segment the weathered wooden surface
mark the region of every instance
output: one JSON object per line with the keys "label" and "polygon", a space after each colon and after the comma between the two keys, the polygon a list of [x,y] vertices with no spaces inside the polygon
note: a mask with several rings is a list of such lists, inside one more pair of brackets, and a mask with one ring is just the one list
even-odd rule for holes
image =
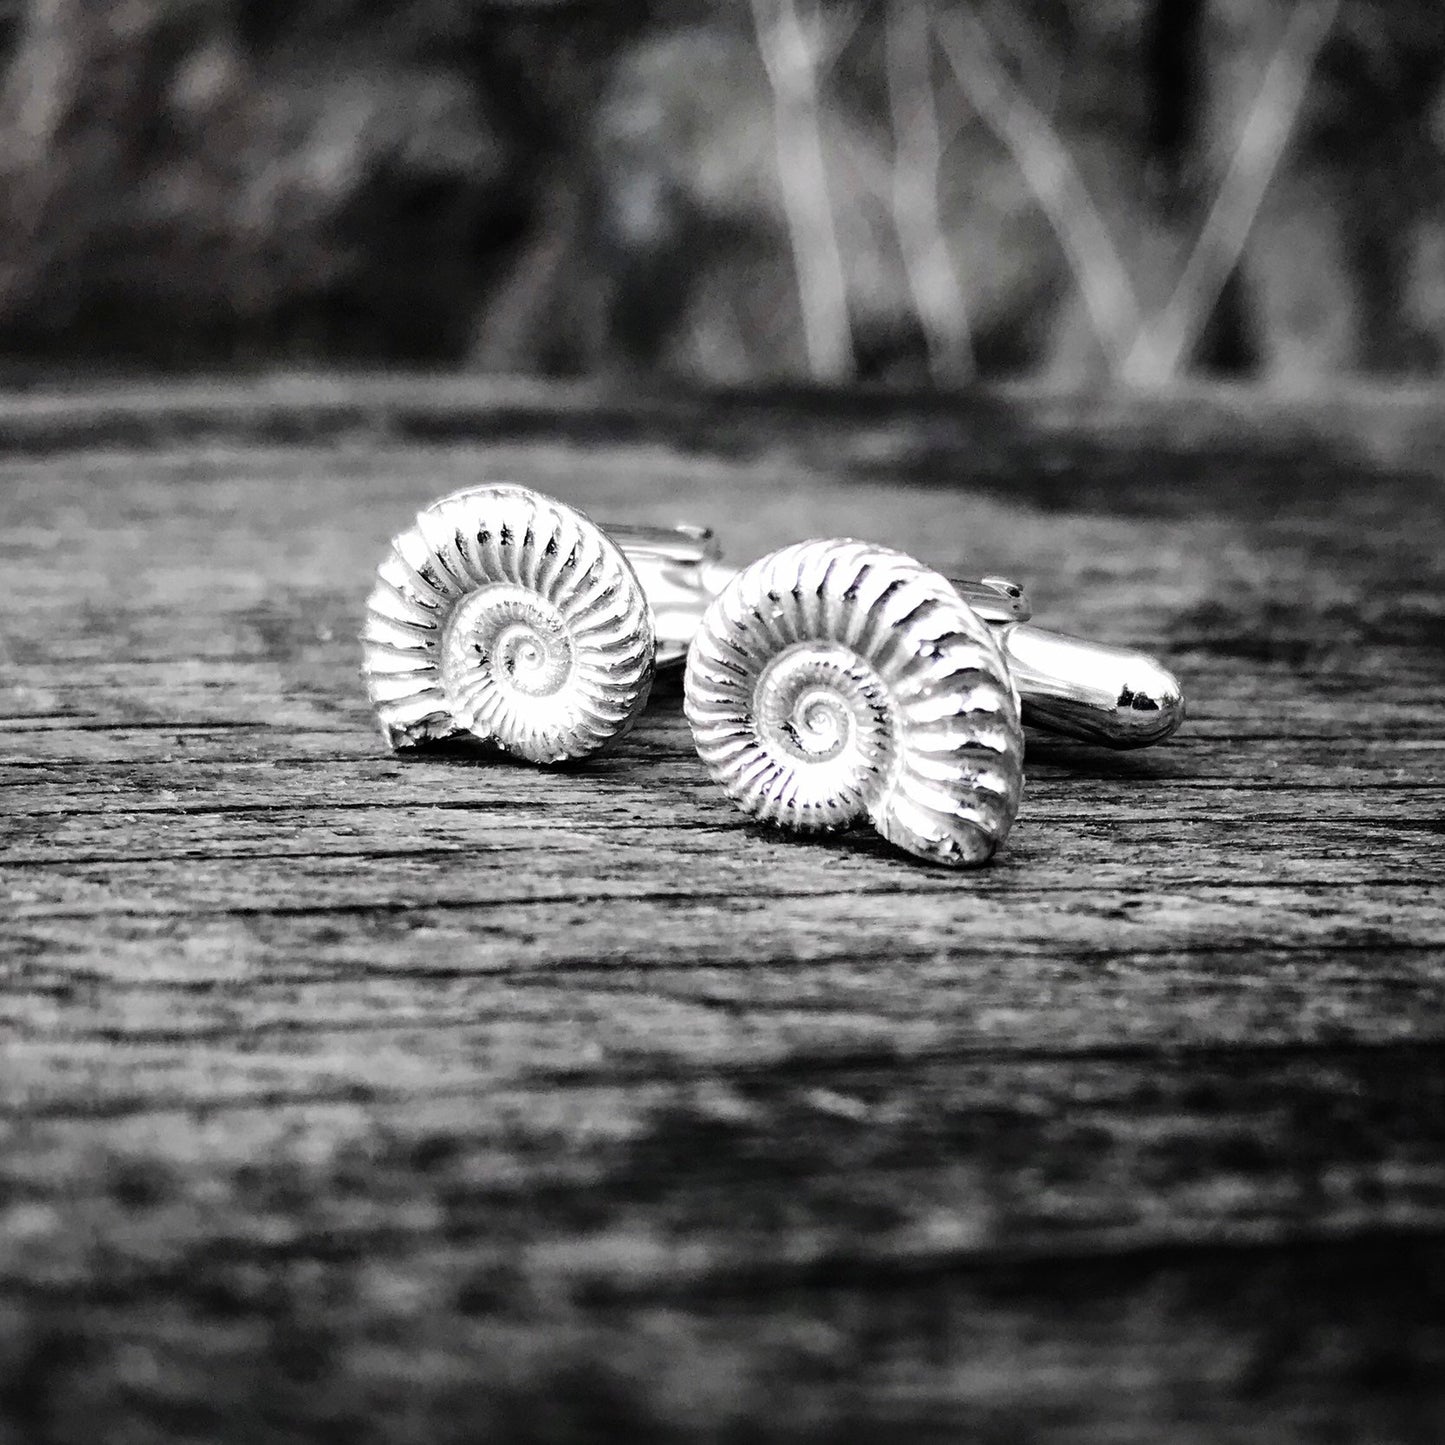
{"label": "weathered wooden surface", "polygon": [[[811,1441],[1440,1441],[1445,1435],[1445,425],[1433,402],[1358,399],[1302,414],[1206,395],[1146,408],[996,398],[963,406],[859,400],[595,402],[573,392],[319,383],[213,392],[14,397],[0,409],[0,1440]],[[1030,582],[1041,619],[1167,654],[1192,698],[1186,731],[1156,751],[1125,756],[1031,738],[1026,801],[1007,852],[988,870],[956,876],[921,868],[863,836],[820,846],[759,833],[706,784],[669,691],[615,757],[567,772],[382,753],[359,691],[354,631],[384,540],[427,499],[477,477],[513,477],[622,521],[712,520],[736,558],[803,534],[852,533]]]}

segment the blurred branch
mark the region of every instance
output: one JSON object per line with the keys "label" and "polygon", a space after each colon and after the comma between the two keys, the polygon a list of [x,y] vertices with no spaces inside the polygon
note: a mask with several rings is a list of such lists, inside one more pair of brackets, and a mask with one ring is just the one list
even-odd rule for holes
{"label": "blurred branch", "polygon": [[1130,277],[1080,174],[1049,120],[1017,85],[996,52],[987,29],[970,8],[961,7],[934,21],[941,47],[967,100],[991,132],[1012,156],[1065,252],[1111,372],[1118,374],[1140,329],[1139,307]]}
{"label": "blurred branch", "polygon": [[774,126],[779,175],[803,319],[804,336],[811,374],[818,379],[847,379],[856,369],[845,275],[828,188],[817,79],[822,27],[818,9],[810,8],[806,29],[795,0],[751,0],[757,42],[774,97]]}
{"label": "blurred branch", "polygon": [[1299,0],[1287,23],[1282,38],[1263,75],[1226,175],[1170,300],[1156,319],[1141,327],[1124,360],[1120,378],[1134,385],[1159,385],[1173,380],[1198,340],[1244,250],[1269,187],[1293,135],[1317,58],[1337,18],[1341,0]]}
{"label": "blurred branch", "polygon": [[968,311],[943,232],[938,201],[938,181],[942,150],[933,81],[932,40],[927,0],[890,0],[886,18],[885,51],[889,100],[895,146],[892,205],[894,224],[916,313],[927,342],[930,373],[934,381],[962,381],[972,378],[975,368]]}

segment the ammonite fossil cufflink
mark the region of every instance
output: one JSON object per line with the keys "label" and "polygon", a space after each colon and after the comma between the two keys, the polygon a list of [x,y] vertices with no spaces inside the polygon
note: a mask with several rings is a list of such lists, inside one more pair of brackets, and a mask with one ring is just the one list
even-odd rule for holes
{"label": "ammonite fossil cufflink", "polygon": [[888,841],[928,861],[960,867],[984,862],[1004,840],[1017,810],[1022,787],[1023,741],[1018,700],[1002,652],[990,628],[943,577],[902,553],[846,539],[807,542],[778,550],[745,569],[710,603],[688,651],[683,700],[695,743],[706,768],[742,809],[761,820],[800,831],[838,830],[868,820]]}
{"label": "ammonite fossil cufflink", "polygon": [[597,753],[626,731],[645,705],[653,674],[654,636],[651,610],[636,573],[621,549],[584,514],[527,488],[499,483],[457,491],[421,511],[412,527],[394,538],[370,596],[362,638],[364,679],[384,737],[397,750],[440,739],[470,737],[503,752],[544,765]]}

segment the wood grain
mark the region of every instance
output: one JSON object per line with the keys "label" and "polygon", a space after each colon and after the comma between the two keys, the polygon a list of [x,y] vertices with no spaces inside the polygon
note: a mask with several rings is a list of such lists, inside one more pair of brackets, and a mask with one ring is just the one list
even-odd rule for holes
{"label": "wood grain", "polygon": [[[248,384],[15,395],[0,406],[0,1441],[540,1441],[1431,1442],[1445,1434],[1445,415],[1432,398],[1355,394],[1306,410],[1213,390],[1146,404],[995,393],[964,401],[858,395],[632,397],[536,385],[297,378]],[[1022,578],[1043,621],[1164,653],[1186,681],[1192,717],[1177,739],[1132,756],[1031,736],[1024,808],[995,865],[957,877],[918,866],[867,836],[801,843],[755,829],[707,784],[668,686],[615,756],[554,773],[442,754],[401,761],[380,748],[359,689],[356,627],[384,541],[436,494],[483,477],[525,482],[615,521],[710,521],[739,560],[803,535],[854,534],[906,548],[945,568]]]}

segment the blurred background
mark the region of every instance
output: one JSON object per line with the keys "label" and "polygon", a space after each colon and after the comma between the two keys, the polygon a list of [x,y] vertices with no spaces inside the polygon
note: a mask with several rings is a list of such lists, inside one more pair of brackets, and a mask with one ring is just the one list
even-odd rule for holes
{"label": "blurred background", "polygon": [[716,383],[859,379],[913,386],[1019,376],[1067,386],[1161,387],[1206,371],[1300,393],[1358,374],[1435,377],[1445,363],[1445,5],[1428,0],[696,0],[0,0],[0,361],[7,378],[85,372],[373,363]]}

